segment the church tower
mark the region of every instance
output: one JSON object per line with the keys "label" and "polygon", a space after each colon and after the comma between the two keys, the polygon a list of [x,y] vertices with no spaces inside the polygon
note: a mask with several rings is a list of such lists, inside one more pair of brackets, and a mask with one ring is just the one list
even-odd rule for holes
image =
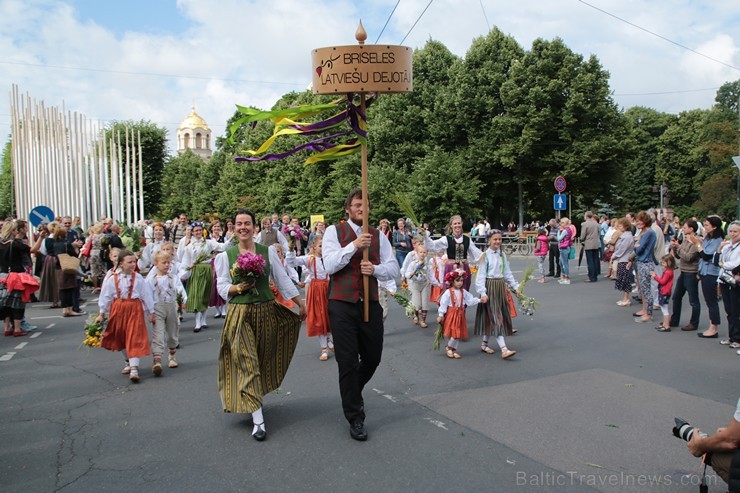
{"label": "church tower", "polygon": [[211,141],[211,130],[203,118],[196,113],[193,106],[190,114],[182,121],[177,130],[178,153],[181,153],[188,149],[197,155],[206,160],[210,158],[212,154]]}

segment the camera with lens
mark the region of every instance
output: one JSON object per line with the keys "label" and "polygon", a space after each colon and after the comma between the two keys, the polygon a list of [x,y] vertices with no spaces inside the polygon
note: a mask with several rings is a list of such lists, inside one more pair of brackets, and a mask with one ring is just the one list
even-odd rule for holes
{"label": "camera with lens", "polygon": [[[675,425],[672,430],[675,437],[685,440],[686,442],[690,441],[693,435],[695,428],[683,419],[678,417],[674,417]],[[700,431],[700,437],[706,438],[708,435]]]}

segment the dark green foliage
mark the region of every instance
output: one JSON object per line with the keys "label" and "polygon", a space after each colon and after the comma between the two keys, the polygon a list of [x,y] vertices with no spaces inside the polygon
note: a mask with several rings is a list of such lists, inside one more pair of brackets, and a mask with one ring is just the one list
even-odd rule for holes
{"label": "dark green foliage", "polygon": [[3,151],[0,169],[0,218],[5,218],[14,213],[13,181],[12,164],[12,142],[8,140]]}

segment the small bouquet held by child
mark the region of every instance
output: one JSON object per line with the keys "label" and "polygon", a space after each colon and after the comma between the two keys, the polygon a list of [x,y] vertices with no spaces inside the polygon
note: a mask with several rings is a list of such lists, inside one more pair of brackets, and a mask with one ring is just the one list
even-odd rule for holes
{"label": "small bouquet held by child", "polygon": [[85,338],[82,344],[90,348],[95,347],[100,347],[101,343],[102,335],[105,330],[105,321],[99,322],[96,320],[97,316],[97,312],[89,317],[84,328]]}
{"label": "small bouquet held by child", "polygon": [[523,293],[524,285],[532,278],[532,276],[535,266],[531,265],[525,269],[523,279],[519,286],[519,288],[515,293],[520,307],[528,317],[532,317],[536,308],[540,303],[534,298]]}
{"label": "small bouquet held by child", "polygon": [[231,266],[230,273],[232,278],[236,284],[246,283],[248,287],[246,292],[252,295],[259,295],[256,287],[256,283],[258,279],[265,275],[266,260],[261,255],[248,252],[238,256],[236,262]]}

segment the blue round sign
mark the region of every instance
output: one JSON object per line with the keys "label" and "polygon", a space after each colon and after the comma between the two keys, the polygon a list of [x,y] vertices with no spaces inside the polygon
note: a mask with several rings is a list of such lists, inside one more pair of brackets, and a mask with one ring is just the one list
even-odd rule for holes
{"label": "blue round sign", "polygon": [[566,188],[567,184],[565,178],[561,176],[559,176],[555,179],[554,183],[555,189],[560,193],[562,193]]}
{"label": "blue round sign", "polygon": [[41,224],[47,224],[53,221],[55,217],[54,213],[49,207],[43,206],[37,206],[30,211],[29,216],[29,220],[33,227],[37,227]]}

